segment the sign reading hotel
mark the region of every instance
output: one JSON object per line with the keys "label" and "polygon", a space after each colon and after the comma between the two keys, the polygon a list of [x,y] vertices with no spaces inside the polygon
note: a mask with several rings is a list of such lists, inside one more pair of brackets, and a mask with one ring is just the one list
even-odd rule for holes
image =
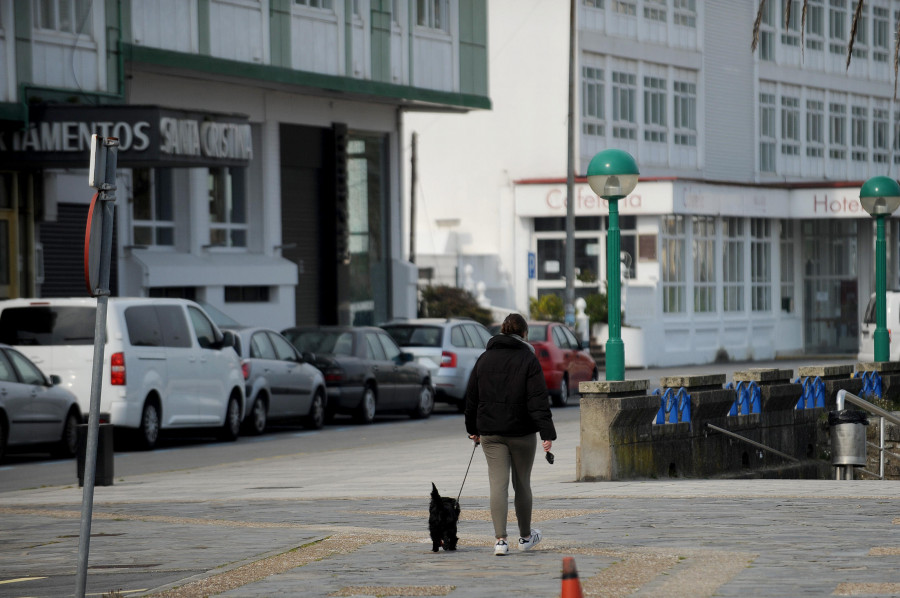
{"label": "sign reading hotel", "polygon": [[[565,183],[526,183],[516,185],[515,190],[516,214],[521,217],[540,217],[565,216],[567,211],[567,190]],[[618,201],[620,214],[633,215],[667,214],[672,213],[672,181],[662,182],[639,182],[632,194]],[[575,215],[580,216],[609,215],[608,201],[595,195],[587,183],[576,183],[574,187]]]}
{"label": "sign reading hotel", "polygon": [[88,163],[92,134],[119,139],[118,163],[128,166],[246,166],[253,157],[251,129],[246,117],[174,110],[156,107],[130,106],[74,107],[49,105],[30,108],[28,126],[22,130],[0,130],[0,158],[6,163],[41,163],[47,165],[74,166]]}
{"label": "sign reading hotel", "polygon": [[859,186],[843,188],[828,188],[797,190],[791,192],[791,215],[795,218],[871,218],[859,201]]}

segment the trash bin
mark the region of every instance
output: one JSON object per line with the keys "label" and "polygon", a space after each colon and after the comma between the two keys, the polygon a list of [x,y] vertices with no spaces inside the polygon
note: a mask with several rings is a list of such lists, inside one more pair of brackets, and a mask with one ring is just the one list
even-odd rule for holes
{"label": "trash bin", "polygon": [[[114,484],[114,426],[110,424],[99,424],[99,428],[95,475],[95,486],[109,486]],[[77,474],[80,488],[84,483],[84,475],[87,447],[88,424],[77,425]]]}
{"label": "trash bin", "polygon": [[868,423],[866,413],[861,410],[846,410],[830,411],[828,420],[831,433],[832,464],[838,466],[842,465],[857,466],[864,466],[866,462],[866,427]]}

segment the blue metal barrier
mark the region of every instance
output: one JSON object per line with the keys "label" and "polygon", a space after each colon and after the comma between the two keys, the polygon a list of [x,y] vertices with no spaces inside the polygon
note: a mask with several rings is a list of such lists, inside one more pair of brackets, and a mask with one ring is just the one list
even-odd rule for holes
{"label": "blue metal barrier", "polygon": [[794,382],[802,385],[802,393],[795,409],[809,409],[817,407],[825,408],[825,383],[820,377],[799,377]]}
{"label": "blue metal barrier", "polygon": [[652,394],[656,396],[660,396],[660,408],[657,415],[655,424],[661,424],[683,422],[691,422],[691,398],[684,387],[680,387],[677,391],[673,388],[666,388],[663,393],[658,387]]}
{"label": "blue metal barrier", "polygon": [[871,397],[881,398],[883,389],[881,375],[875,371],[869,371],[867,372],[856,372],[856,377],[862,379],[863,385],[860,395],[862,398]]}
{"label": "blue metal barrier", "polygon": [[734,389],[736,392],[736,399],[729,412],[729,415],[760,413],[761,409],[761,396],[760,389],[757,383],[752,381],[740,381],[734,387],[731,382],[726,385],[726,389]]}

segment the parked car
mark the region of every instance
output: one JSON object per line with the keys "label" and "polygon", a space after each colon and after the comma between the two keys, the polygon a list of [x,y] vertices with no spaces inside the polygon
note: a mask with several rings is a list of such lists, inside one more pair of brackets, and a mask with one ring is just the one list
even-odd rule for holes
{"label": "parked car", "polygon": [[[232,440],[238,437],[244,409],[244,381],[239,358],[233,349],[233,335],[222,333],[197,303],[182,299],[145,298],[109,298],[101,393],[101,419],[123,429],[144,448],[154,448],[161,430],[207,427],[216,429],[222,438]],[[89,298],[49,298],[0,300],[0,341],[16,347],[40,367],[61,375],[63,387],[75,393],[82,413],[89,410],[97,300]]]}
{"label": "parked car", "polygon": [[472,369],[479,356],[484,352],[487,341],[491,338],[491,333],[480,323],[470,320],[454,318],[442,319],[424,318],[390,322],[381,326],[395,340],[402,350],[413,354],[419,362],[430,369],[435,389],[437,400],[455,404],[461,412],[465,407],[465,392]]}
{"label": "parked car", "polygon": [[535,352],[542,367],[549,393],[555,406],[563,407],[568,404],[571,389],[576,389],[581,381],[599,380],[599,371],[594,360],[587,349],[583,347],[570,329],[561,323],[538,321],[529,323],[528,340],[535,348]]}
{"label": "parked car", "polygon": [[0,345],[0,461],[8,447],[29,445],[46,446],[55,456],[70,457],[75,455],[77,447],[77,427],[82,421],[82,414],[74,394],[60,386],[60,378],[55,375],[48,377],[33,363],[20,352],[7,345]]}
{"label": "parked car", "polygon": [[367,424],[372,422],[376,413],[406,413],[415,418],[428,418],[434,409],[434,392],[430,372],[426,367],[416,362],[413,355],[403,352],[384,330],[374,327],[294,327],[281,332],[301,353],[312,353],[315,365],[323,372],[327,388],[326,421],[339,413],[352,415],[358,423]]}
{"label": "parked car", "polygon": [[[859,329],[859,347],[857,360],[861,362],[874,362],[874,334],[876,327],[876,295],[872,292]],[[887,291],[885,295],[886,307],[886,328],[888,332],[890,341],[889,348],[889,361],[895,361],[900,360],[900,335],[896,341],[893,338],[893,331],[900,331],[900,291]]]}
{"label": "parked car", "polygon": [[306,428],[319,429],[323,426],[327,397],[323,375],[317,368],[306,361],[290,342],[276,331],[257,327],[225,328],[235,336],[234,348],[241,359],[241,365],[245,383],[246,405],[244,416],[244,429],[251,434],[260,434],[265,431],[268,422],[276,420],[300,419]]}

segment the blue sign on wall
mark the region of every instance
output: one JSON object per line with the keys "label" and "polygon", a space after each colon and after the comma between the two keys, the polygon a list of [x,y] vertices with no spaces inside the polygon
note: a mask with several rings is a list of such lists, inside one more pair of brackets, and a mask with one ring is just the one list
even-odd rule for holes
{"label": "blue sign on wall", "polygon": [[534,252],[528,252],[528,279],[536,279],[536,256]]}

